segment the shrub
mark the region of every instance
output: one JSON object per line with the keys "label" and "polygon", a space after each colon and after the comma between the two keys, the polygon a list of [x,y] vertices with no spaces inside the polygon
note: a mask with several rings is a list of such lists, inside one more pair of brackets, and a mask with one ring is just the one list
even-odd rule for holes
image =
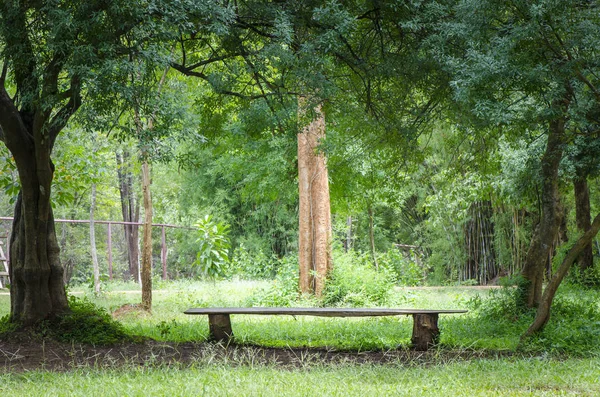
{"label": "shrub", "polygon": [[599,291],[583,290],[577,286],[570,286],[566,285],[561,287],[553,302],[550,320],[541,332],[529,340],[525,348],[535,350],[541,350],[559,353],[565,353],[583,355],[596,354],[600,353],[600,347],[598,343],[600,339],[600,295]]}
{"label": "shrub", "polygon": [[392,273],[397,284],[403,286],[417,286],[422,284],[424,280],[424,273],[422,268],[414,262],[407,259],[396,249],[390,249],[384,254],[378,257],[379,266],[387,268]]}
{"label": "shrub", "polygon": [[323,304],[327,306],[370,306],[383,305],[387,300],[390,292],[394,285],[394,275],[385,267],[381,266],[378,272],[365,254],[361,255],[351,252],[345,253],[338,253],[335,256],[334,265],[332,273],[327,281],[324,295]]}
{"label": "shrub", "polygon": [[223,275],[225,270],[225,266],[229,260],[228,256],[229,254],[230,243],[228,238],[229,226],[221,222],[215,222],[210,215],[207,215],[195,225],[198,229],[199,236],[197,237],[198,249],[197,256],[194,265],[200,267],[203,273],[211,278],[215,278]]}
{"label": "shrub", "polygon": [[103,308],[98,307],[87,298],[78,298],[71,295],[69,298],[69,305],[72,312],[55,319],[45,321],[38,325],[35,330],[43,336],[47,336],[61,341],[68,342],[96,344],[110,344],[131,339],[121,324],[112,318],[110,314]]}
{"label": "shrub", "polygon": [[569,272],[566,281],[567,283],[585,287],[588,288],[593,288],[600,287],[600,267],[599,263],[592,267],[584,270],[582,270],[577,266],[573,266]]}
{"label": "shrub", "polygon": [[297,256],[288,256],[279,261],[277,274],[269,287],[262,289],[249,298],[248,303],[249,306],[261,306],[274,307],[281,306],[286,307],[293,306],[299,302],[299,277]]}
{"label": "shrub", "polygon": [[227,272],[228,277],[236,276],[242,279],[271,279],[277,275],[277,269],[279,265],[279,261],[274,255],[268,256],[264,253],[262,249],[253,252],[246,248],[243,244],[235,249],[229,266]]}

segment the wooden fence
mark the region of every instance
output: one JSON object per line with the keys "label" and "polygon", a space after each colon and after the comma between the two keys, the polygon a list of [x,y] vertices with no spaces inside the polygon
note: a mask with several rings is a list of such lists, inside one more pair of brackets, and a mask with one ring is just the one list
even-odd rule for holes
{"label": "wooden fence", "polygon": [[[142,222],[107,221],[107,220],[93,220],[94,224],[107,224],[107,255],[109,279],[113,280],[112,238],[112,225],[134,225],[143,226]],[[162,277],[165,281],[167,278],[167,256],[166,233],[166,228],[175,228],[192,229],[190,227],[168,224],[154,224],[153,222],[152,227],[161,227],[161,253]],[[89,224],[91,220],[79,220],[55,219],[55,223],[85,224]],[[6,236],[6,245],[5,260],[8,261],[9,257],[9,246],[10,236]],[[13,217],[0,217],[0,221],[13,221]]]}

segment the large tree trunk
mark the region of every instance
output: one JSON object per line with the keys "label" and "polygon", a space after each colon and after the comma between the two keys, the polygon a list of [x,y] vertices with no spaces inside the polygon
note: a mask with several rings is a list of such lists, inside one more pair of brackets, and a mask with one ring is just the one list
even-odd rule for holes
{"label": "large tree trunk", "polygon": [[[116,152],[117,172],[122,209],[123,221],[135,223],[139,222],[139,202],[135,199],[135,195],[133,189],[133,176],[131,170],[131,159],[128,152],[124,150],[123,154]],[[130,278],[136,282],[139,282],[139,247],[138,243],[139,235],[139,229],[138,225],[130,224],[124,224],[124,231],[127,244],[127,254],[129,274]]]}
{"label": "large tree trunk", "polygon": [[152,222],[153,212],[150,187],[151,184],[150,169],[147,159],[142,162],[142,185],[144,209],[143,249],[142,254],[142,269],[141,273],[142,295],[142,308],[148,311],[151,311],[152,299]]}
{"label": "large tree trunk", "polygon": [[542,164],[541,170],[542,182],[542,210],[541,219],[534,232],[531,241],[525,260],[522,275],[525,281],[520,287],[522,302],[526,307],[537,307],[541,300],[545,266],[558,231],[562,212],[558,182],[558,171],[563,152],[565,136],[565,118],[550,121],[547,145],[541,160]]}
{"label": "large tree trunk", "polygon": [[63,314],[69,310],[63,279],[63,269],[60,262],[59,249],[55,228],[54,218],[50,202],[52,181],[54,174],[54,166],[50,157],[55,140],[70,114],[79,106],[73,102],[60,120],[47,124],[51,114],[51,110],[21,111],[17,110],[12,100],[1,83],[0,85],[0,136],[15,159],[21,185],[21,190],[16,201],[10,245],[9,271],[11,282],[11,321],[27,326],[34,324],[42,320]]}
{"label": "large tree trunk", "polygon": [[61,265],[53,215],[49,200],[49,194],[41,194],[44,185],[49,189],[49,184],[41,184],[35,180],[25,184],[22,176],[23,187],[16,203],[10,245],[10,254],[9,270],[11,282],[11,321],[20,323],[25,326],[32,325],[42,320],[54,317],[65,313],[69,311],[66,293],[63,281],[63,269]]}
{"label": "large tree trunk", "polygon": [[90,244],[92,260],[93,268],[94,290],[95,295],[100,293],[100,275],[98,259],[97,254],[95,234],[95,228],[94,215],[96,203],[96,185],[97,184],[93,183],[91,189],[90,219]]}
{"label": "large tree trunk", "polygon": [[[328,175],[325,156],[318,148],[325,135],[325,120],[320,105],[315,108],[315,116],[312,120],[298,135],[299,208],[299,265],[300,279],[299,284],[301,293],[314,293],[318,298],[322,295],[325,285],[326,278],[332,267],[330,247],[331,241],[331,220]],[[306,98],[299,98],[299,120],[305,118],[307,102]]]}
{"label": "large tree trunk", "polygon": [[[586,177],[584,176],[579,176],[573,181],[576,209],[576,225],[579,232],[584,233],[591,229],[590,202],[589,190]],[[588,244],[585,245],[582,251],[576,260],[578,265],[581,270],[585,270],[591,268],[593,265],[593,254],[592,241],[590,240]]]}
{"label": "large tree trunk", "polygon": [[600,229],[600,214],[597,214],[594,220],[590,227],[568,252],[558,269],[548,283],[538,307],[535,319],[522,338],[532,335],[542,329],[547,323],[550,317],[550,311],[553,300],[557,290],[560,284],[568,272],[576,258],[582,253],[587,245],[589,245]]}

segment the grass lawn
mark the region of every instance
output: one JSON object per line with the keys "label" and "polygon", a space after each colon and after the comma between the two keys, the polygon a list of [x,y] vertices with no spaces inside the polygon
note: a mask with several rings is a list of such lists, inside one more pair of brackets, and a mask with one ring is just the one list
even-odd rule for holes
{"label": "grass lawn", "polygon": [[600,396],[600,364],[597,360],[585,359],[570,359],[563,361],[547,359],[509,359],[495,360],[483,359],[469,362],[446,363],[425,367],[380,366],[364,365],[320,366],[294,370],[289,370],[266,366],[239,366],[232,364],[210,365],[199,365],[188,368],[136,368],[113,370],[80,369],[65,373],[37,372],[0,375],[0,389],[5,395],[26,396],[68,396],[75,395],[98,396],[320,396],[565,396]]}
{"label": "grass lawn", "polygon": [[[600,324],[554,319],[546,332],[517,354],[511,355],[516,351],[520,336],[530,319],[483,316],[477,308],[484,302],[502,302],[501,293],[466,287],[411,289],[395,288],[387,306],[405,308],[472,309],[467,315],[440,315],[442,352],[437,360],[422,363],[390,362],[384,365],[373,364],[312,362],[292,368],[275,364],[255,364],[230,359],[213,361],[203,358],[189,365],[151,365],[127,364],[117,369],[88,366],[62,373],[39,371],[0,374],[0,390],[4,395],[35,396],[85,395],[120,396],[202,395],[273,396],[354,395],[545,396],[565,395],[600,396],[600,339],[590,340],[596,334],[600,335]],[[312,347],[360,352],[393,350],[408,347],[413,319],[406,317],[358,318],[335,318],[233,315],[232,322],[237,342],[244,344],[286,348]],[[123,313],[119,318],[130,333],[170,342],[202,341],[208,337],[208,322],[205,316],[185,316],[183,311],[191,307],[218,306],[248,306],[251,296],[269,283],[256,281],[188,282],[156,282],[152,315],[131,311]],[[94,297],[87,289],[72,289],[71,294],[88,299],[112,312],[123,305],[138,303],[141,298],[136,284],[108,284],[101,297]],[[476,359],[451,358],[448,352],[469,349],[493,352]],[[581,296],[566,290],[561,304],[569,310],[578,310]],[[9,296],[0,294],[0,316],[9,312]],[[600,305],[600,294],[590,292],[585,295],[591,304]]]}

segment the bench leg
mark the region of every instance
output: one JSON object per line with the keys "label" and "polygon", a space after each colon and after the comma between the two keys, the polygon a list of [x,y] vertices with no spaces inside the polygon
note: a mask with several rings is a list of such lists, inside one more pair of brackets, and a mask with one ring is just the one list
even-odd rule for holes
{"label": "bench leg", "polygon": [[413,349],[421,351],[429,350],[428,348],[437,344],[439,340],[439,336],[440,332],[438,326],[438,313],[433,314],[413,314],[413,332],[411,341]]}
{"label": "bench leg", "polygon": [[229,341],[233,336],[230,318],[230,314],[209,314],[209,339],[216,341]]}

